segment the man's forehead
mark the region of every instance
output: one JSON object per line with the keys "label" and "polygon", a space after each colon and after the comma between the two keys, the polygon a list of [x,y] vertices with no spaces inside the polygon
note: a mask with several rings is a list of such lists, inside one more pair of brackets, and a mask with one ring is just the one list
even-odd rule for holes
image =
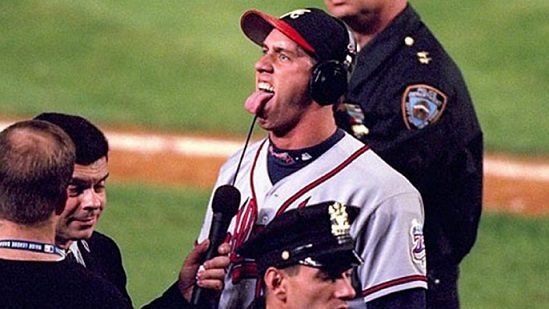
{"label": "man's forehead", "polygon": [[109,173],[108,168],[108,162],[106,157],[103,157],[88,165],[75,164],[74,172],[73,174],[73,178],[84,179],[102,179],[106,177]]}
{"label": "man's forehead", "polygon": [[309,56],[305,50],[294,41],[284,34],[277,29],[273,29],[265,39],[264,44],[265,46],[284,50],[290,52],[294,53],[301,56],[305,55]]}

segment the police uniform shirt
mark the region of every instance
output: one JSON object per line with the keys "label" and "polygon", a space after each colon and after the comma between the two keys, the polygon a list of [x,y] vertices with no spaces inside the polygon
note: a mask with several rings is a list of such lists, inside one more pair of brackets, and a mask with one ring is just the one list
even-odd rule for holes
{"label": "police uniform shirt", "polygon": [[[482,133],[467,89],[459,69],[409,4],[405,9],[384,31],[380,33],[359,52],[356,66],[345,101],[360,104],[363,114],[363,131],[367,133],[360,138],[386,161],[410,180],[421,193],[424,201],[426,215],[425,230],[425,239],[428,250],[428,269],[450,267],[450,272],[457,273],[457,265],[470,250],[475,240],[481,210],[482,194],[482,158],[483,148]],[[336,117],[339,126],[352,133],[347,113],[337,112]]]}

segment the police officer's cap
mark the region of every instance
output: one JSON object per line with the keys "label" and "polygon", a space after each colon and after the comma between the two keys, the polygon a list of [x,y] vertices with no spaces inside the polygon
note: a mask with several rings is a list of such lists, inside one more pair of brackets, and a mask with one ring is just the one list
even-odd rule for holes
{"label": "police officer's cap", "polygon": [[363,262],[354,249],[354,242],[350,234],[350,225],[358,213],[358,208],[344,205],[336,202],[325,202],[298,209],[289,210],[276,218],[261,231],[237,249],[237,253],[242,257],[256,260],[259,273],[263,274],[269,266],[273,266],[280,269],[297,264],[320,268],[344,270],[358,265]]}

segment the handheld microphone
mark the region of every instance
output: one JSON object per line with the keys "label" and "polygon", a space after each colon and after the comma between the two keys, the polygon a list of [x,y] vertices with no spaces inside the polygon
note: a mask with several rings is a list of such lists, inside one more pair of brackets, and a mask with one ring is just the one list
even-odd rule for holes
{"label": "handheld microphone", "polygon": [[[224,185],[217,188],[214,194],[212,202],[213,217],[208,238],[210,240],[210,244],[204,260],[205,261],[209,260],[216,256],[218,248],[223,242],[226,236],[228,228],[232,219],[237,213],[240,203],[240,193],[237,188],[231,185]],[[195,284],[192,295],[191,304],[196,306],[202,302],[201,295],[204,289],[199,287]]]}

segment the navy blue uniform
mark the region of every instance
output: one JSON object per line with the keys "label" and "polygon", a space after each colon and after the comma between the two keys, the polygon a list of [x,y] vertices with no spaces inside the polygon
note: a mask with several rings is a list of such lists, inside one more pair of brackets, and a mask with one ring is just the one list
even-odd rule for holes
{"label": "navy blue uniform", "polygon": [[351,80],[345,102],[357,104],[361,108],[347,104],[342,105],[335,114],[338,125],[356,136],[368,145],[393,167],[407,177],[423,196],[426,217],[424,226],[429,284],[427,303],[430,308],[459,308],[457,292],[458,265],[474,244],[481,212],[482,195],[483,137],[468,91],[459,69],[409,4],[398,17],[359,52],[357,64]]}

